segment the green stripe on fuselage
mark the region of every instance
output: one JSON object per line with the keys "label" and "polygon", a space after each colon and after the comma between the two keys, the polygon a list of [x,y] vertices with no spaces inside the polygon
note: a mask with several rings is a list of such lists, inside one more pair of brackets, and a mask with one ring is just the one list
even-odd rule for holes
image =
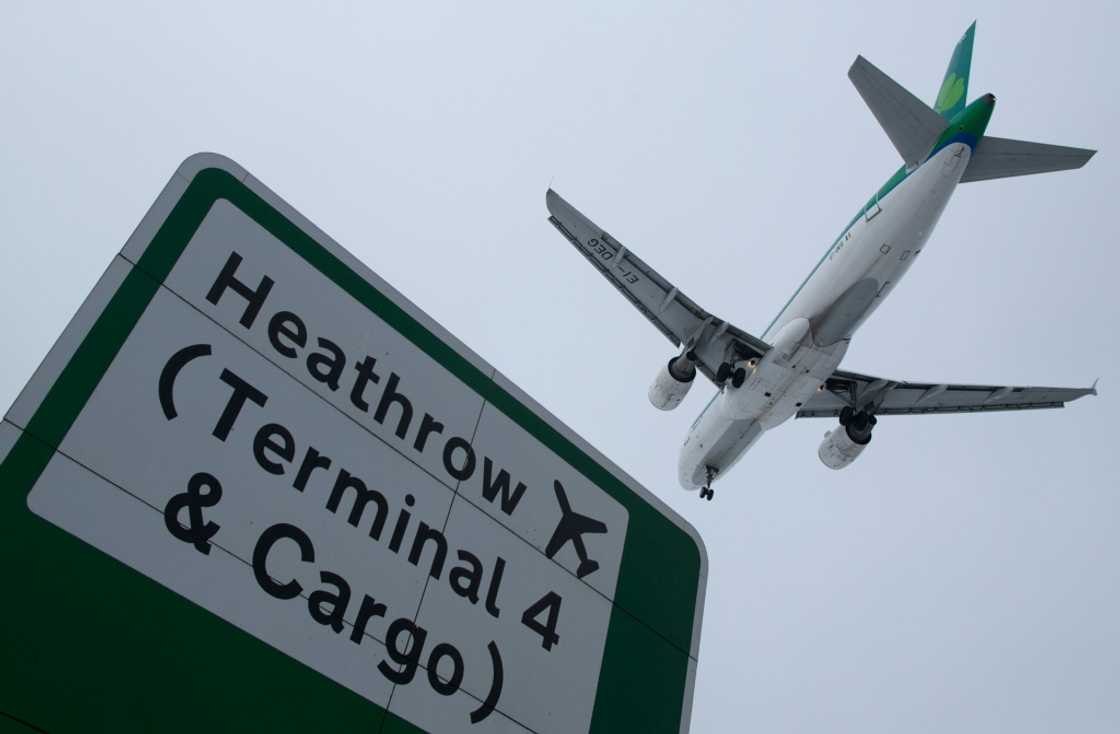
{"label": "green stripe on fuselage", "polygon": [[766,335],[804,288],[825,261],[834,248],[867,210],[878,202],[902,182],[912,171],[907,171],[905,166],[902,166],[891,176],[853,217],[842,230],[838,237],[833,240],[813,269],[762,333],[764,339]]}

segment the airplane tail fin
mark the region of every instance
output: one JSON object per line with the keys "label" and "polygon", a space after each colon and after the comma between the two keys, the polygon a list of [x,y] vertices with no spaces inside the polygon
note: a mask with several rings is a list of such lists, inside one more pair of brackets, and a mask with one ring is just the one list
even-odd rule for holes
{"label": "airplane tail fin", "polygon": [[974,21],[969,27],[954,49],[942,83],[932,108],[947,120],[951,119],[965,108],[966,104],[976,22]]}
{"label": "airplane tail fin", "polygon": [[931,108],[860,55],[848,71],[849,77],[902,157],[908,168],[919,164],[948,126],[948,122],[965,108],[975,29],[974,21],[955,48],[934,105]]}
{"label": "airplane tail fin", "polygon": [[984,135],[995,97],[987,94],[970,105],[966,105],[976,23],[973,22],[956,45],[934,104],[931,108],[860,55],[847,72],[850,79],[902,157],[908,169],[919,165],[947,131],[951,122],[954,128],[969,134],[974,149],[960,181],[965,182],[1080,168],[1095,154],[1093,150],[1028,142]]}

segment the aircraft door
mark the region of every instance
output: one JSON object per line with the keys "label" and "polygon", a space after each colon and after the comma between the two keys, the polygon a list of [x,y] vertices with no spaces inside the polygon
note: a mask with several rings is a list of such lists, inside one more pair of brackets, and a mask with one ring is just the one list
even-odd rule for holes
{"label": "aircraft door", "polygon": [[879,194],[877,193],[874,199],[866,208],[864,213],[865,221],[869,222],[876,216],[881,213],[881,209],[879,201]]}

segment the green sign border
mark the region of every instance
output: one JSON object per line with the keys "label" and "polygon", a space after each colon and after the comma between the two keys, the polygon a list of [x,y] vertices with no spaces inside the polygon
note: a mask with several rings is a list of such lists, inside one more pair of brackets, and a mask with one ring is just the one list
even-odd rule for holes
{"label": "green sign border", "polygon": [[0,622],[0,723],[11,717],[51,731],[136,728],[195,732],[200,727],[287,731],[355,728],[369,732],[382,714],[381,733],[414,732],[419,729],[323,676],[308,676],[304,665],[103,554],[27,510],[27,495],[148,305],[216,200],[227,200],[556,453],[628,510],[629,522],[592,718],[592,731],[680,732],[690,693],[689,654],[702,591],[702,553],[697,541],[529,408],[229,172],[218,167],[199,170],[64,367],[0,467],[0,548],[5,558],[5,586],[9,591]]}

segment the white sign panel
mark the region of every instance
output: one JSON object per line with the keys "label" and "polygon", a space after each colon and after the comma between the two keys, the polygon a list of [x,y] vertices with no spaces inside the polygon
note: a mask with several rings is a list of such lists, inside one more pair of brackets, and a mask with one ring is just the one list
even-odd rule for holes
{"label": "white sign panel", "polygon": [[[237,166],[215,156],[198,156],[186,161],[5,420],[11,443],[0,477],[27,486],[26,507],[34,514],[301,664],[298,675],[323,676],[369,703],[368,722],[383,718],[381,730],[574,732],[611,729],[641,702],[616,682],[649,680],[649,690],[677,696],[656,718],[662,731],[686,730],[706,567],[702,547],[690,529],[466,349]],[[637,558],[643,549],[667,545],[690,549],[688,558]],[[193,634],[194,619],[182,621],[182,634]],[[653,609],[659,598],[680,611]],[[229,665],[257,665],[243,656]]]}

